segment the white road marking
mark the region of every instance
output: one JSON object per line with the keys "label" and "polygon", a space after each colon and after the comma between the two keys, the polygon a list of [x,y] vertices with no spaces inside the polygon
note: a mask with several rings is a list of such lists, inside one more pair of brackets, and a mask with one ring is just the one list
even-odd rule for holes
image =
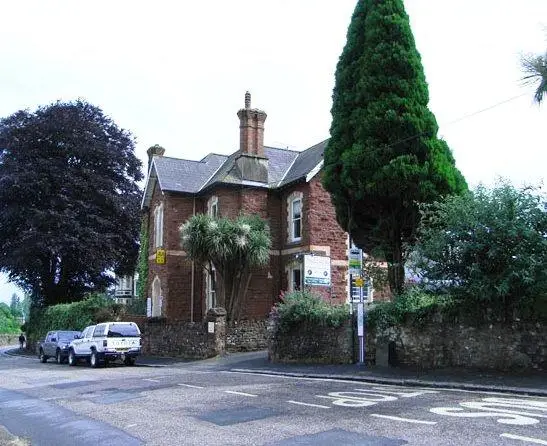
{"label": "white road marking", "polygon": [[238,395],[253,397],[257,397],[258,395],[241,392],[236,391],[232,391],[226,390],[225,393],[233,394]]}
{"label": "white road marking", "polygon": [[192,385],[188,384],[180,383],[177,385],[191,388],[201,389],[205,388],[202,386]]}
{"label": "white road marking", "polygon": [[331,407],[322,405],[306,403],[290,400],[289,400],[286,402],[293,404],[299,405],[312,407],[326,409],[331,409],[329,408]]}
{"label": "white road marking", "polygon": [[502,437],[529,442],[542,445],[547,445],[547,441],[535,438],[522,436],[507,433],[503,433],[499,435]]}
{"label": "white road marking", "polygon": [[64,397],[58,396],[54,397],[52,397],[42,398],[43,401],[47,401],[56,400],[62,399]]}
{"label": "white road marking", "polygon": [[125,426],[125,428],[130,428],[138,426],[138,424],[132,424]]}
{"label": "white road marking", "polygon": [[383,418],[398,421],[414,423],[418,424],[422,424],[433,425],[437,424],[436,422],[430,421],[411,419],[393,416],[384,415],[378,414],[371,414],[370,416],[379,418]]}
{"label": "white road marking", "polygon": [[151,382],[160,382],[160,380],[153,379],[147,378],[143,379],[143,380]]}

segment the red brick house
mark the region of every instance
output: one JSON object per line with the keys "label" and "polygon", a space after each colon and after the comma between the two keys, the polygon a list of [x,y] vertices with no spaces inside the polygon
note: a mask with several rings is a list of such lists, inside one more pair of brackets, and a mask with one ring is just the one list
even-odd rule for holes
{"label": "red brick house", "polygon": [[[264,124],[267,113],[250,107],[250,93],[245,96],[245,107],[237,113],[240,120],[240,149],[231,155],[210,154],[198,161],[165,157],[163,148],[155,145],[149,149],[149,171],[142,203],[149,225],[149,254],[148,294],[152,302],[152,316],[163,316],[171,320],[201,321],[209,308],[215,306],[215,291],[214,280],[186,256],[180,246],[179,226],[195,213],[208,213],[215,216],[234,217],[241,213],[256,214],[269,221],[272,239],[272,248],[269,266],[253,272],[247,302],[242,314],[249,319],[262,319],[266,317],[282,291],[300,288],[303,280],[302,261],[305,253],[331,257],[331,287],[313,287],[324,295],[341,302],[349,301],[347,266],[347,235],[337,223],[329,194],[322,188],[321,177],[326,140],[301,152],[264,146]],[[160,256],[165,254],[165,264],[158,257],[158,249]]]}

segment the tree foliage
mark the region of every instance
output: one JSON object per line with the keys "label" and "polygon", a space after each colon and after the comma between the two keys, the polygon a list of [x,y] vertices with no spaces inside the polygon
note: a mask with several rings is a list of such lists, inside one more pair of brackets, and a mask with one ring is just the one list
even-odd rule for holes
{"label": "tree foliage", "polygon": [[20,331],[20,324],[16,317],[12,313],[11,308],[6,304],[0,301],[0,334],[16,333]]}
{"label": "tree foliage", "polygon": [[141,164],[134,154],[134,140],[130,133],[120,128],[98,108],[82,100],[72,102],[59,102],[39,108],[33,112],[24,110],[0,120],[0,270],[7,273],[9,278],[45,305],[78,299],[88,291],[104,289],[112,280],[106,270],[113,270],[121,274],[134,270],[138,246],[140,192],[137,182],[142,179]]}
{"label": "tree foliage", "polygon": [[429,95],[420,56],[417,50],[402,0],[360,0],[357,4],[348,31],[346,44],[337,66],[333,96],[331,138],[324,155],[325,165],[324,185],[331,194],[339,223],[349,231],[355,243],[367,252],[380,253],[388,263],[390,288],[397,293],[401,290],[404,278],[405,245],[414,243],[419,217],[418,202],[431,202],[443,195],[461,192],[466,189],[465,180],[455,166],[455,162],[446,142],[437,137],[438,126],[433,114],[428,108]]}
{"label": "tree foliage", "polygon": [[228,320],[238,320],[246,301],[248,287],[252,276],[252,268],[267,265],[269,260],[269,252],[271,244],[269,229],[265,221],[256,216],[242,215],[233,220],[228,218],[216,218],[203,214],[197,214],[189,219],[181,228],[181,245],[191,259],[206,267],[210,274],[215,270],[218,277],[217,305],[226,308]]}
{"label": "tree foliage", "polygon": [[13,316],[16,317],[22,317],[23,315],[23,306],[21,301],[19,297],[16,293],[13,293],[11,297],[10,306],[10,310]]}
{"label": "tree foliage", "polygon": [[538,194],[528,188],[518,190],[509,184],[502,182],[492,190],[480,185],[474,192],[461,196],[454,196],[424,207],[422,222],[415,254],[416,267],[430,288],[445,289],[460,299],[465,306],[488,317],[509,322],[516,316],[528,318],[547,317],[547,214]]}
{"label": "tree foliage", "polygon": [[534,94],[534,99],[537,104],[540,104],[547,93],[547,52],[542,55],[529,55],[523,56],[521,62],[522,68],[525,74],[523,78],[526,84],[536,84],[536,88]]}

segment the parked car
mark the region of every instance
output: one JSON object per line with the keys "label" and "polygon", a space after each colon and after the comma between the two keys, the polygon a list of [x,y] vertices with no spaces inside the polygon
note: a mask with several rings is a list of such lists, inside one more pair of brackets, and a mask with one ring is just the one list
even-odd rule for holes
{"label": "parked car", "polygon": [[52,331],[48,332],[44,340],[39,342],[37,348],[38,352],[38,356],[41,362],[44,363],[51,357],[55,358],[58,364],[65,362],[68,357],[68,350],[70,342],[72,341],[80,335],[80,331],[62,330]]}
{"label": "parked car", "polygon": [[72,341],[69,346],[68,361],[69,365],[74,366],[78,360],[84,358],[88,360],[91,366],[95,368],[114,360],[122,360],[125,365],[134,365],[137,356],[139,356],[141,351],[141,334],[139,328],[135,322],[106,322],[86,327],[82,332],[82,336]]}

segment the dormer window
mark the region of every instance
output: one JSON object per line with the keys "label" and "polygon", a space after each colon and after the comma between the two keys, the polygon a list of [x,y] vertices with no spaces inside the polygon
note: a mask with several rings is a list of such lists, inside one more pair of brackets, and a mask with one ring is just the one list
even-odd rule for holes
{"label": "dormer window", "polygon": [[155,248],[159,248],[163,247],[163,202],[156,206],[154,213],[154,244]]}
{"label": "dormer window", "polygon": [[218,197],[216,196],[212,196],[208,201],[208,215],[214,218],[218,218],[219,216],[219,208]]}
{"label": "dormer window", "polygon": [[291,202],[291,208],[290,212],[291,218],[291,241],[297,241],[301,240],[302,234],[302,200],[299,196],[298,198],[294,198]]}

